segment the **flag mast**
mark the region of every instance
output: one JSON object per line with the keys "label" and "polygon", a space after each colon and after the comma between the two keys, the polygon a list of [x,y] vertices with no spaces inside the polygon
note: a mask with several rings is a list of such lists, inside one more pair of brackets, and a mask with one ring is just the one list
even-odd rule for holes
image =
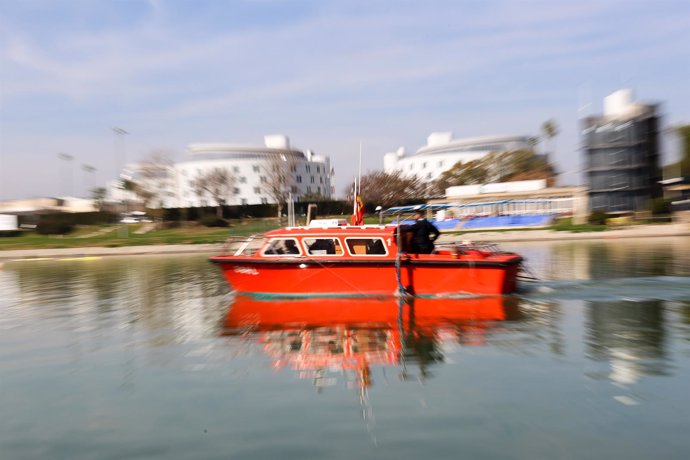
{"label": "flag mast", "polygon": [[359,165],[358,178],[359,190],[357,191],[357,195],[361,195],[361,179],[362,159],[362,140],[360,140],[359,149]]}
{"label": "flag mast", "polygon": [[362,153],[362,142],[360,139],[359,150],[359,161],[358,174],[355,178],[354,182],[353,205],[353,216],[357,213],[358,204],[357,199],[361,192],[361,175]]}

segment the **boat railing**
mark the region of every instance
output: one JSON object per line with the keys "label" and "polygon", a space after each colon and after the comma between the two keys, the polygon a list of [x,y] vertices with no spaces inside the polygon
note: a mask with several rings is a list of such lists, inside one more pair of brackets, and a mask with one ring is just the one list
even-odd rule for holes
{"label": "boat railing", "polygon": [[436,250],[456,252],[460,252],[470,250],[475,250],[493,253],[500,253],[504,252],[500,246],[497,243],[489,242],[462,241],[464,242],[458,242],[436,243],[435,248]]}
{"label": "boat railing", "polygon": [[258,235],[242,236],[232,236],[227,238],[223,245],[222,250],[223,254],[231,254],[236,256],[243,255],[247,256],[254,255],[264,243],[266,239],[265,235],[256,234]]}
{"label": "boat railing", "polygon": [[[494,254],[501,254],[505,252],[498,243],[491,242],[473,241],[464,241],[459,243],[455,242],[438,243],[434,246],[437,251],[449,251],[454,254],[459,254],[469,250],[477,250]],[[524,281],[537,281],[540,279],[532,268],[528,265],[526,259],[520,262],[518,269],[518,278]]]}

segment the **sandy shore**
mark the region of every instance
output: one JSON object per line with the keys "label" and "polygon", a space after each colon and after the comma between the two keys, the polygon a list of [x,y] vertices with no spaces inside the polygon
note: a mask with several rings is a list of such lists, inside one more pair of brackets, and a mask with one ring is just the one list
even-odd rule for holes
{"label": "sandy shore", "polygon": [[[442,235],[439,242],[447,242],[468,240],[475,241],[514,242],[527,241],[551,241],[636,238],[690,236],[690,223],[685,223],[666,224],[639,226],[634,226],[602,232],[588,232],[576,233],[548,230],[509,231],[497,232],[475,232],[462,235]],[[140,246],[43,249],[0,250],[0,260],[68,258],[114,256],[128,256],[141,255],[198,253],[216,254],[221,252],[223,244],[177,245],[150,245]]]}

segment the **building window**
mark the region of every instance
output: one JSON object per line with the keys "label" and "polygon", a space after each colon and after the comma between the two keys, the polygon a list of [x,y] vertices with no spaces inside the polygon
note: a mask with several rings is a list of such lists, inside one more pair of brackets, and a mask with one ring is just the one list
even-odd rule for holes
{"label": "building window", "polygon": [[241,203],[243,206],[248,204],[248,202],[246,198],[242,198],[241,201]]}
{"label": "building window", "polygon": [[307,186],[306,189],[307,193],[311,193],[312,192],[311,187],[312,186]]}
{"label": "building window", "polygon": [[411,162],[409,165],[409,168],[407,169],[412,170],[413,169],[413,165]]}
{"label": "building window", "polygon": [[321,187],[317,187],[317,192],[320,196],[321,192]]}
{"label": "building window", "polygon": [[318,178],[320,179],[320,183],[323,184],[323,177]]}
{"label": "building window", "polygon": [[260,172],[260,167],[257,165],[253,165],[253,172],[257,172],[256,173]]}
{"label": "building window", "polygon": [[310,181],[311,183],[315,183],[315,177],[313,176],[311,176]]}
{"label": "building window", "polygon": [[254,187],[254,193],[256,194],[260,194],[261,192],[261,188],[259,187]]}
{"label": "building window", "polygon": [[247,178],[244,176],[243,176],[239,178],[239,183],[247,183]]}
{"label": "building window", "polygon": [[444,162],[443,161],[439,161],[438,166],[438,167],[442,168],[444,166]]}
{"label": "building window", "polygon": [[427,162],[423,162],[422,165],[422,169],[426,169],[427,165]]}
{"label": "building window", "polygon": [[291,186],[291,191],[292,193],[296,193],[298,192],[298,188],[295,186]]}
{"label": "building window", "polygon": [[292,164],[290,168],[291,172],[296,172],[297,168],[296,169],[296,165]]}
{"label": "building window", "polygon": [[311,168],[310,165],[307,165],[306,164],[305,169],[307,173],[311,172]]}
{"label": "building window", "polygon": [[320,173],[320,166],[317,165],[316,168],[316,172],[319,173]]}
{"label": "building window", "polygon": [[261,183],[267,183],[267,178],[264,176],[260,176],[260,178],[259,178]]}
{"label": "building window", "polygon": [[302,179],[301,175],[297,175],[296,178],[296,182],[298,183],[302,183]]}
{"label": "building window", "polygon": [[233,188],[233,192],[234,194],[238,194],[240,193],[240,189],[236,187]]}
{"label": "building window", "polygon": [[264,197],[262,197],[261,200],[261,204],[268,204],[268,199]]}
{"label": "building window", "polygon": [[240,171],[238,166],[233,166],[233,172],[235,173],[239,173],[239,171]]}

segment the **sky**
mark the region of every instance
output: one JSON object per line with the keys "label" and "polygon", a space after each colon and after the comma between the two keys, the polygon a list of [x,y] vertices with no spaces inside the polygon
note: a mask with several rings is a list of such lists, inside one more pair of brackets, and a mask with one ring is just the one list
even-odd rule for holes
{"label": "sky", "polygon": [[[188,143],[217,142],[262,145],[266,134],[286,134],[292,146],[332,158],[338,195],[357,176],[360,141],[363,173],[383,169],[383,155],[402,146],[411,154],[424,145],[430,132],[451,130],[456,138],[492,135],[539,135],[542,122],[553,118],[559,128],[552,157],[560,173],[559,185],[583,183],[578,121],[584,115],[601,113],[603,97],[621,88],[632,88],[640,101],[660,103],[665,129],[690,120],[690,3],[685,0],[450,0],[446,1],[320,0],[195,0],[0,0],[0,199],[66,195],[89,196],[88,190],[116,178],[123,163],[142,160],[161,150],[177,160],[185,159]],[[664,142],[664,162],[671,162],[677,154],[674,141]],[[114,134],[114,126],[126,130],[127,136]]]}

